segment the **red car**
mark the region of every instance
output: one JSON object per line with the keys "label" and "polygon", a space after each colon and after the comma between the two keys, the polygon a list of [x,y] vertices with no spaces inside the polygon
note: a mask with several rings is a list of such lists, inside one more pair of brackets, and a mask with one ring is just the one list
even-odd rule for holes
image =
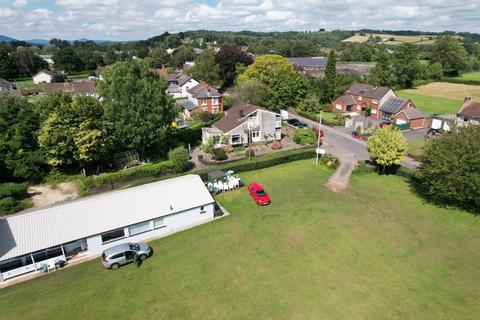
{"label": "red car", "polygon": [[257,182],[249,183],[248,190],[250,194],[254,200],[258,205],[267,205],[271,203],[271,202],[270,198],[267,193]]}

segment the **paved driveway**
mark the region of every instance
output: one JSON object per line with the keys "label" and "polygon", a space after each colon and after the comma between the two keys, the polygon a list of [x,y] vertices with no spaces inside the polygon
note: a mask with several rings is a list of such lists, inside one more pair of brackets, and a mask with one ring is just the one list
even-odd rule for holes
{"label": "paved driveway", "polygon": [[[336,155],[343,160],[365,160],[369,159],[366,142],[357,140],[340,128],[338,128],[327,126],[322,126],[322,130],[325,132],[325,136],[323,140],[323,146],[327,152]],[[306,123],[311,127],[318,127],[318,123],[309,119],[289,113],[289,118],[296,118]],[[418,167],[419,163],[408,157],[402,162],[402,166],[412,169]]]}

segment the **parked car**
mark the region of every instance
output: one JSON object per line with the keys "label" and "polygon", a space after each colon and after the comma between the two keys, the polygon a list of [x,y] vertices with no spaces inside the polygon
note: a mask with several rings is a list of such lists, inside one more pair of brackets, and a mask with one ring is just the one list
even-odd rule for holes
{"label": "parked car", "polygon": [[292,118],[287,120],[287,123],[295,127],[302,128],[308,128],[308,125],[305,123],[295,118]]}
{"label": "parked car", "polygon": [[141,261],[145,260],[146,258],[150,256],[151,250],[147,244],[143,243],[126,243],[117,245],[106,250],[102,254],[102,262],[103,266],[107,268],[116,270],[122,265],[135,261],[135,259],[139,259]]}
{"label": "parked car", "polygon": [[270,197],[264,189],[264,188],[260,186],[257,182],[253,182],[249,184],[248,189],[249,192],[251,196],[258,205],[267,205],[271,203]]}

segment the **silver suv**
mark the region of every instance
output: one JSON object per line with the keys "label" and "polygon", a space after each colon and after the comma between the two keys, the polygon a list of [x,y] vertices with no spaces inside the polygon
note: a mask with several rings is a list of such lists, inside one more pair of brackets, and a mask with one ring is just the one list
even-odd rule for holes
{"label": "silver suv", "polygon": [[102,263],[104,267],[114,269],[118,269],[122,265],[132,262],[138,259],[141,261],[145,260],[151,253],[151,249],[147,244],[143,243],[125,243],[110,248],[106,250],[102,253]]}

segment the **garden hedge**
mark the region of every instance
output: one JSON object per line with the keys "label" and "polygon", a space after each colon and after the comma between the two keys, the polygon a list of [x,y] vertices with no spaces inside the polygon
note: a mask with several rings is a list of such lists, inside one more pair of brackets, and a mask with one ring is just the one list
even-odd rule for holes
{"label": "garden hedge", "polygon": [[2,198],[6,198],[11,197],[17,199],[22,199],[26,197],[28,195],[27,192],[29,185],[28,183],[2,183],[4,184],[0,184],[0,199]]}

